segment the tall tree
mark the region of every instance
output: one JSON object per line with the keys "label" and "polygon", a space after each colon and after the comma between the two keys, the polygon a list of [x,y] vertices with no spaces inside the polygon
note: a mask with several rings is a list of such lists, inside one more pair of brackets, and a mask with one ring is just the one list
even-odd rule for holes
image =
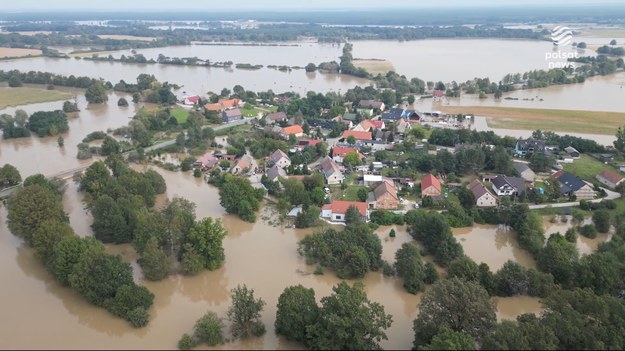
{"label": "tall tree", "polygon": [[616,139],[613,143],[615,148],[619,151],[621,152],[625,152],[625,126],[619,126],[617,129],[616,135]]}
{"label": "tall tree", "polygon": [[13,165],[9,164],[5,164],[4,166],[0,167],[0,189],[7,187],[13,186],[19,184],[22,180],[21,176],[18,170]]}
{"label": "tall tree", "polygon": [[196,321],[193,330],[193,335],[197,343],[204,343],[210,346],[214,346],[223,342],[223,334],[224,324],[222,320],[216,313],[210,311]]}
{"label": "tall tree", "polygon": [[315,293],[313,289],[308,289],[300,285],[286,287],[278,299],[276,316],[276,320],[274,325],[276,333],[285,336],[288,340],[292,340],[307,343],[307,327],[316,323],[319,315],[319,309],[315,300]]}
{"label": "tall tree", "polygon": [[319,312],[319,318],[317,323],[307,328],[310,341],[309,345],[312,349],[369,350],[380,349],[379,342],[387,339],[385,331],[392,323],[392,316],[385,313],[383,306],[368,299],[362,283],[358,282],[351,287],[344,281],[333,287],[333,294],[321,299],[322,306]]}
{"label": "tall tree", "polygon": [[105,88],[101,81],[96,81],[86,89],[85,96],[88,103],[99,104],[108,101],[108,96]]}
{"label": "tall tree", "polygon": [[46,220],[52,220],[60,222],[68,222],[68,218],[63,209],[62,204],[51,190],[40,185],[36,184],[16,190],[8,200],[8,226],[12,233],[17,236],[23,238],[26,242],[31,243],[31,239],[33,234],[41,223]]}
{"label": "tall tree", "polygon": [[220,219],[214,220],[208,216],[192,227],[188,235],[187,240],[193,247],[202,257],[204,264],[204,266],[210,270],[214,270],[220,267],[225,258],[224,252],[222,244],[222,240],[227,236],[227,232],[221,223]]}
{"label": "tall tree", "polygon": [[435,335],[440,333],[444,327],[453,331],[466,333],[479,341],[491,331],[496,322],[495,307],[484,288],[474,282],[468,282],[455,278],[436,281],[429,290],[424,293],[419,306],[419,313],[414,322],[414,330],[415,334],[414,347],[417,348],[430,343]]}
{"label": "tall tree", "polygon": [[227,311],[227,315],[231,323],[231,330],[234,337],[246,338],[252,336],[262,336],[266,331],[265,327],[261,319],[260,313],[263,309],[266,303],[262,298],[255,299],[253,289],[248,289],[246,285],[241,286],[239,285],[231,291],[232,304]]}
{"label": "tall tree", "polygon": [[394,267],[399,277],[403,278],[404,282],[403,285],[406,290],[413,294],[415,294],[424,289],[424,281],[425,275],[421,258],[418,248],[416,246],[409,243],[404,243],[400,249],[395,253],[395,262]]}
{"label": "tall tree", "polygon": [[144,277],[149,280],[156,281],[164,279],[169,274],[171,265],[170,259],[164,251],[158,246],[158,240],[156,236],[152,236],[147,242],[145,248],[141,254],[140,258],[138,261],[142,269]]}

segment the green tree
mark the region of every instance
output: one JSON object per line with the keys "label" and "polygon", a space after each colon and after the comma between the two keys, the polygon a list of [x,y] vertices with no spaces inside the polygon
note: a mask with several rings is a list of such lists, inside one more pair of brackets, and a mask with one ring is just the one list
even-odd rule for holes
{"label": "green tree", "polygon": [[371,350],[380,349],[379,342],[387,339],[385,331],[392,325],[392,316],[385,313],[383,306],[378,303],[370,301],[365,293],[363,283],[357,282],[351,287],[344,281],[333,287],[333,294],[321,299],[321,307],[319,311],[319,318],[317,322],[306,329],[309,336],[309,347],[313,349],[358,350]]}
{"label": "green tree", "polygon": [[122,209],[117,202],[107,195],[104,195],[96,200],[91,211],[93,218],[93,222],[91,226],[97,239],[105,243],[112,243],[110,242],[121,243],[130,242],[132,238],[132,234],[125,217]]}
{"label": "green tree", "polygon": [[108,97],[106,89],[101,81],[97,81],[90,85],[87,89],[85,93],[85,97],[88,103],[98,104],[108,102]]}
{"label": "green tree", "polygon": [[0,169],[0,189],[2,188],[14,186],[19,184],[22,180],[21,176],[18,170],[13,165],[9,164],[4,164]]}
{"label": "green tree", "polygon": [[399,277],[403,278],[404,281],[403,286],[410,293],[415,294],[423,290],[424,286],[423,282],[425,277],[422,261],[417,247],[408,243],[404,243],[400,249],[396,251],[394,267]]}
{"label": "green tree", "polygon": [[233,337],[238,338],[246,338],[252,336],[262,336],[266,331],[265,327],[261,319],[260,313],[263,309],[266,303],[261,298],[255,299],[253,289],[248,289],[246,285],[241,286],[237,284],[237,287],[231,290],[231,295],[232,303],[227,312],[227,316],[231,323],[231,329]]}
{"label": "green tree", "polygon": [[424,283],[428,284],[432,284],[436,282],[438,279],[438,273],[433,263],[429,262],[425,262],[427,263],[424,266]]}
{"label": "green tree", "polygon": [[39,111],[32,114],[29,118],[27,126],[29,130],[37,133],[39,137],[48,136],[55,136],[56,134],[65,132],[69,130],[67,116],[62,110],[56,110],[54,111]]}
{"label": "green tree", "polygon": [[522,266],[516,262],[509,260],[503,266],[495,275],[495,289],[498,296],[503,296],[526,295],[529,289],[529,282],[527,276],[527,270]]}
{"label": "green tree", "polygon": [[526,337],[516,321],[503,320],[502,322],[496,325],[491,334],[485,337],[482,343],[481,350],[529,350],[529,343]]}
{"label": "green tree", "polygon": [[196,346],[197,344],[194,339],[194,338],[189,335],[185,333],[178,342],[177,346],[179,350],[190,350]]}
{"label": "green tree", "polygon": [[616,140],[614,140],[614,148],[621,152],[625,152],[625,126],[619,126],[616,130]]}
{"label": "green tree", "polygon": [[288,340],[292,340],[304,343],[308,342],[306,331],[307,327],[316,323],[319,316],[319,309],[316,303],[314,290],[306,288],[300,285],[286,287],[278,299],[276,319],[274,326],[277,334],[285,336]]}
{"label": "green tree", "polygon": [[124,98],[122,97],[118,99],[117,105],[120,106],[128,106],[129,104],[127,100]]}
{"label": "green tree", "polygon": [[144,277],[149,280],[158,281],[163,279],[168,276],[171,266],[170,260],[166,253],[159,247],[157,236],[152,236],[147,242],[138,262],[142,269]]}
{"label": "green tree", "polygon": [[56,244],[66,237],[76,235],[68,222],[60,222],[56,220],[46,220],[42,222],[32,234],[31,241],[36,256],[48,269],[52,270],[54,259],[54,248]]}
{"label": "green tree", "polygon": [[224,342],[223,336],[224,324],[222,320],[216,313],[210,311],[196,321],[193,330],[193,336],[198,343],[204,343],[210,346],[214,346]]}
{"label": "green tree", "polygon": [[346,224],[361,223],[362,221],[362,216],[360,212],[357,207],[353,206],[349,206],[345,214],[345,222]]}
{"label": "green tree", "polygon": [[32,236],[41,223],[47,220],[51,220],[59,222],[68,222],[68,218],[63,209],[62,204],[51,190],[40,185],[36,184],[19,189],[13,193],[9,199],[7,204],[8,214],[8,226],[12,233],[17,236],[24,239],[27,243],[31,243]]}
{"label": "green tree", "polygon": [[256,218],[255,213],[259,208],[259,202],[264,194],[257,191],[252,187],[250,181],[246,178],[232,176],[231,174],[226,174],[223,178],[223,184],[219,187],[220,203],[228,213],[237,214],[244,220],[250,222],[255,222]]}
{"label": "green tree", "polygon": [[474,195],[472,191],[464,187],[461,187],[457,189],[455,193],[462,206],[465,210],[471,210],[476,204],[476,200]]}
{"label": "green tree", "polygon": [[223,226],[220,219],[214,220],[208,216],[192,227],[188,235],[187,240],[198,254],[202,257],[203,265],[210,270],[214,270],[220,267],[225,259],[225,256],[222,244],[222,240],[227,236],[227,232]]}
{"label": "green tree", "polygon": [[9,78],[8,83],[9,87],[21,87],[23,84],[19,76],[15,75],[13,75]]}
{"label": "green tree", "polygon": [[419,313],[414,322],[414,330],[415,334],[414,347],[418,348],[431,342],[434,336],[446,328],[456,332],[463,332],[480,341],[490,332],[495,325],[496,321],[495,307],[484,288],[476,283],[464,281],[457,278],[440,280],[433,284],[431,288],[424,293],[419,306]]}
{"label": "green tree", "polygon": [[180,264],[181,262],[182,273],[186,275],[194,275],[200,272],[205,268],[204,264],[204,260],[202,256],[196,251],[190,243],[183,244],[182,253]]}
{"label": "green tree", "polygon": [[548,156],[542,152],[534,152],[530,158],[529,167],[533,170],[537,172],[545,172],[549,170],[554,163],[553,157]]}
{"label": "green tree", "polygon": [[[149,315],[146,310],[152,305],[154,298],[154,294],[150,292],[147,288],[133,284],[120,285],[117,289],[114,297],[105,301],[104,304],[108,311],[115,315],[127,319],[134,327],[142,327],[146,325],[149,320]],[[107,255],[110,257],[115,257],[113,256]]]}
{"label": "green tree", "polygon": [[357,152],[350,152],[345,155],[345,156],[343,160],[343,164],[350,169],[361,164],[359,156]]}
{"label": "green tree", "polygon": [[312,72],[316,71],[317,67],[314,63],[310,63],[305,66],[305,71],[308,72]]}
{"label": "green tree", "polygon": [[357,196],[359,200],[359,201],[364,202],[367,200],[368,194],[369,192],[367,188],[359,188],[357,192]]}
{"label": "green tree", "polygon": [[552,234],[549,238],[545,247],[539,254],[537,260],[538,267],[541,271],[552,274],[556,283],[561,284],[564,288],[569,289],[573,287],[575,283],[576,277],[575,271],[578,263],[579,254],[575,244],[571,243],[559,234]]}
{"label": "green tree", "polygon": [[71,287],[86,298],[91,303],[97,306],[103,306],[106,300],[114,298],[118,288],[124,285],[134,285],[132,274],[132,269],[128,263],[123,262],[120,255],[113,256],[105,253],[100,253],[92,257],[83,255],[77,263],[69,277]]}
{"label": "green tree", "polygon": [[470,281],[479,282],[480,272],[478,265],[470,258],[465,255],[450,262],[448,270],[448,278],[456,277],[462,279],[466,281]]}
{"label": "green tree", "polygon": [[104,253],[104,246],[93,237],[81,238],[72,234],[71,236],[64,236],[58,243],[54,245],[51,266],[51,270],[59,282],[64,286],[70,286],[70,278],[81,261],[88,261],[101,254]]}
{"label": "green tree", "polygon": [[59,147],[63,147],[64,145],[64,138],[61,136],[60,135],[57,139],[57,143]]}
{"label": "green tree", "polygon": [[603,233],[608,233],[611,223],[611,219],[610,212],[605,209],[601,209],[593,212],[592,216],[592,220],[598,232]]}
{"label": "green tree", "polygon": [[459,332],[453,331],[447,328],[443,328],[441,332],[433,337],[430,343],[420,348],[422,350],[471,350],[476,349],[476,343],[473,337],[463,332]]}
{"label": "green tree", "polygon": [[121,146],[119,142],[113,138],[107,135],[104,139],[100,149],[100,154],[104,156],[107,156],[112,154],[116,154],[121,152]]}
{"label": "green tree", "polygon": [[495,148],[493,155],[493,169],[496,173],[507,174],[511,174],[513,167],[512,159],[509,153],[503,147],[499,146]]}
{"label": "green tree", "polygon": [[354,145],[356,142],[356,140],[354,136],[353,135],[349,135],[346,139],[346,142],[350,144],[350,145]]}

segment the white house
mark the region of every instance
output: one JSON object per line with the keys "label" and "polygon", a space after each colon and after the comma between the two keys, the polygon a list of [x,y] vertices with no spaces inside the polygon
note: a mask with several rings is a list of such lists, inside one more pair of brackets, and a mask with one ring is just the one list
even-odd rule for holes
{"label": "white house", "polygon": [[282,151],[283,150],[278,149],[268,157],[267,161],[269,165],[276,165],[281,168],[287,167],[291,165],[291,161],[287,154]]}
{"label": "white house", "polygon": [[347,201],[343,201],[333,200],[331,204],[327,204],[323,206],[320,216],[334,222],[345,222],[345,216],[349,207],[356,207],[359,211],[361,215],[363,223],[368,220],[367,204],[365,202]]}
{"label": "white house", "polygon": [[498,200],[482,183],[477,180],[475,180],[466,187],[473,192],[476,202],[476,207],[494,207],[498,205]]}
{"label": "white house", "polygon": [[323,174],[326,179],[327,184],[333,185],[334,184],[341,184],[345,178],[339,167],[333,160],[326,156],[321,162],[319,166],[320,170]]}

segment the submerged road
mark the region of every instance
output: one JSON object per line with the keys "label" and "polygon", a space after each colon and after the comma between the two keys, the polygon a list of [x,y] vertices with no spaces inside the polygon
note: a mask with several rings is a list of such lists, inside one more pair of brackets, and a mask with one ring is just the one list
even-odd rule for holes
{"label": "submerged road", "polygon": [[[97,160],[91,160],[89,163],[81,167],[65,170],[52,175],[45,177],[48,179],[64,179],[71,178],[76,173],[82,173]],[[177,141],[173,140],[169,140],[144,148],[144,152],[148,152],[173,145]],[[247,123],[251,119],[242,119],[230,123],[217,126],[213,128],[214,131],[218,131],[224,129],[240,125]],[[14,192],[22,186],[22,182],[20,184],[7,188],[0,190],[0,200],[8,197]],[[210,127],[209,125],[204,127]],[[127,154],[127,152],[123,154]]]}

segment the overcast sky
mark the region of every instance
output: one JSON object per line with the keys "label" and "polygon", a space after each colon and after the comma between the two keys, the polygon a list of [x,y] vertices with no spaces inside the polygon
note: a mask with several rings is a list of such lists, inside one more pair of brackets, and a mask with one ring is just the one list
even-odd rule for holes
{"label": "overcast sky", "polygon": [[98,0],[94,1],[86,0],[0,0],[0,7],[4,10],[109,10],[129,10],[127,9],[157,11],[162,9],[186,11],[192,10],[203,11],[217,10],[222,11],[266,10],[279,9],[287,10],[302,9],[344,9],[348,8],[361,9],[371,8],[426,7],[454,6],[513,5],[525,5],[529,4],[548,5],[571,5],[604,3],[609,4],[622,4],[624,0],[601,0],[597,1],[587,0],[553,0],[549,1],[539,0],[441,0],[436,1],[428,0],[295,0],[235,0],[225,1],[203,0],[182,1],[160,0],[108,0],[104,1]]}

